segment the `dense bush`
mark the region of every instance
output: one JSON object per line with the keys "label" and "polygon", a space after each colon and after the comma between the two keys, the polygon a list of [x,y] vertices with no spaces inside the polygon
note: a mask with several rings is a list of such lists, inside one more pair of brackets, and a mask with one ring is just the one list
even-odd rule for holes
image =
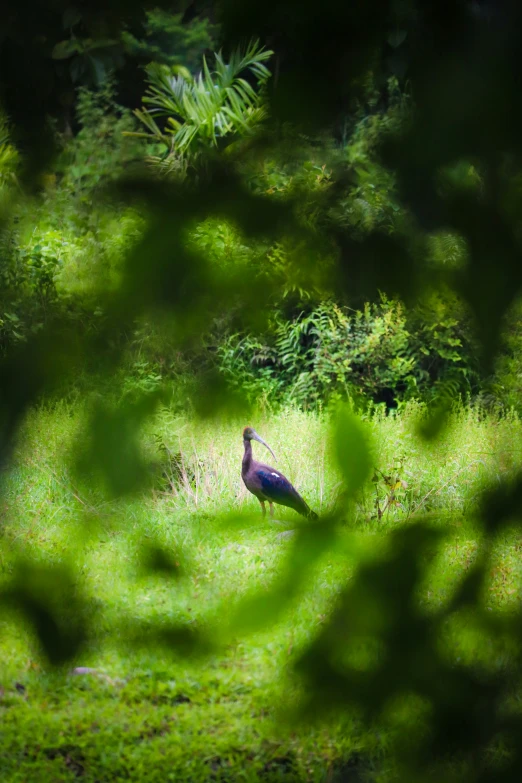
{"label": "dense bush", "polygon": [[[214,218],[193,225],[187,235],[188,244],[214,267],[234,274],[254,268],[261,292],[266,279],[279,290],[268,304],[271,315],[263,330],[252,324],[252,332],[236,331],[234,310],[225,310],[209,324],[208,337],[185,353],[171,347],[169,325],[144,316],[126,339],[122,356],[123,390],[156,390],[166,379],[186,385],[216,368],[232,387],[242,387],[251,399],[265,398],[273,405],[290,402],[305,408],[316,408],[340,397],[359,395],[391,407],[414,397],[429,398],[443,389],[453,394],[476,394],[480,384],[477,357],[470,326],[462,306],[448,296],[432,296],[411,310],[386,296],[365,302],[336,299],[335,292],[322,284],[333,261],[328,243],[310,247],[290,236],[275,243],[245,237],[225,220]],[[1,350],[37,331],[57,313],[83,322],[93,330],[103,321],[103,296],[118,285],[120,262],[128,248],[139,238],[145,224],[138,212],[101,196],[106,186],[160,148],[144,144],[131,111],[117,104],[115,84],[109,80],[95,90],[79,89],[77,104],[78,134],[73,138],[62,137],[62,151],[54,168],[45,178],[38,202],[21,200],[17,214],[2,231],[3,312],[0,324]],[[389,78],[384,102],[370,79],[364,96],[346,120],[338,137],[307,137],[288,126],[281,127],[280,158],[243,155],[240,170],[254,193],[283,201],[301,193],[299,221],[318,234],[346,227],[357,238],[377,229],[393,235],[405,215],[396,198],[394,179],[374,154],[380,139],[394,133],[408,115],[411,100]],[[488,395],[508,405],[518,404],[516,327],[496,378],[488,387]],[[435,267],[460,268],[466,261],[466,246],[457,234],[439,232],[431,236],[427,248]],[[0,162],[3,189],[14,189],[17,154],[4,131]],[[336,181],[339,167],[349,163],[350,177],[341,185]]]}
{"label": "dense bush", "polygon": [[0,175],[3,190],[16,205],[0,232],[1,253],[0,272],[2,283],[2,313],[0,323],[0,351],[5,353],[9,347],[41,329],[56,316],[85,321],[87,328],[95,327],[101,314],[99,292],[106,293],[117,284],[119,263],[129,245],[140,233],[142,222],[135,210],[120,207],[117,202],[102,196],[104,188],[143,159],[143,147],[133,139],[124,136],[123,131],[136,127],[131,112],[118,105],[115,98],[115,85],[110,80],[92,92],[82,87],[78,90],[77,113],[80,130],[74,138],[60,137],[61,151],[52,170],[42,177],[40,192],[35,197],[23,192],[16,181],[16,152],[9,144],[7,126],[4,131],[0,162]]}
{"label": "dense bush", "polygon": [[522,411],[522,316],[521,303],[519,302],[511,311],[506,319],[506,323],[504,331],[504,344],[503,349],[497,360],[494,374],[488,378],[481,389],[480,396],[484,404],[495,409],[507,409],[512,408],[519,413]]}
{"label": "dense bush", "polygon": [[433,297],[421,307],[408,312],[401,303],[382,296],[379,302],[366,304],[363,310],[354,311],[330,301],[323,303],[292,320],[284,320],[279,313],[273,319],[270,332],[260,337],[236,334],[229,337],[219,349],[222,372],[233,385],[241,385],[252,398],[264,397],[274,402],[292,402],[306,408],[313,408],[336,398],[357,395],[392,406],[405,399],[434,396],[444,386],[454,393],[467,393],[477,390],[478,373],[474,349],[469,329],[462,325],[455,313],[437,297]]}

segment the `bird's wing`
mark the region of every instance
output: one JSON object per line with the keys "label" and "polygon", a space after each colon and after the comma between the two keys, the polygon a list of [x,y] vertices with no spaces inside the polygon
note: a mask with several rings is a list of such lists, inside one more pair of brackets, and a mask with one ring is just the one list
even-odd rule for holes
{"label": "bird's wing", "polygon": [[268,466],[260,465],[256,472],[261,482],[262,491],[269,500],[292,508],[305,516],[309,513],[309,509],[303,498],[299,494],[287,478],[277,471]]}

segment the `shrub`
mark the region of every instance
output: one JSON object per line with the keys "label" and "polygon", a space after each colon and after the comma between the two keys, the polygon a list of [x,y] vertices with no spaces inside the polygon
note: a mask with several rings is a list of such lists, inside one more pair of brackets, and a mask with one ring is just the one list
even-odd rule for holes
{"label": "shrub", "polygon": [[220,367],[230,383],[243,388],[250,397],[265,396],[274,401],[295,403],[304,408],[314,408],[335,398],[362,394],[366,399],[396,407],[399,401],[418,396],[428,397],[444,384],[461,393],[474,391],[478,378],[474,348],[469,331],[441,300],[434,297],[409,313],[400,302],[381,297],[379,302],[366,304],[363,309],[355,311],[331,301],[323,303],[291,320],[284,320],[279,313],[274,318],[270,332],[261,336],[233,334],[219,348]]}

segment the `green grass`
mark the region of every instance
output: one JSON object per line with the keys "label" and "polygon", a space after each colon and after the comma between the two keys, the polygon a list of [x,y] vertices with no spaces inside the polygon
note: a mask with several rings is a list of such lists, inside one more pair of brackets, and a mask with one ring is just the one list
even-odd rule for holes
{"label": "green grass", "polygon": [[[284,579],[294,543],[276,536],[299,520],[293,511],[278,509],[281,526],[262,519],[257,501],[248,494],[241,483],[242,426],[251,422],[276,452],[278,464],[319,514],[326,514],[339,502],[340,480],[329,450],[329,425],[325,417],[289,410],[253,421],[200,422],[180,419],[163,409],[143,434],[144,447],[152,460],[161,460],[160,440],[176,458],[143,496],[110,502],[93,483],[77,481],[67,462],[83,419],[79,406],[46,407],[30,415],[11,468],[3,473],[3,534],[0,553],[1,578],[5,583],[11,576],[21,549],[43,564],[68,564],[75,569],[74,589],[93,600],[88,620],[96,636],[71,665],[93,667],[99,674],[72,676],[66,671],[49,671],[31,634],[12,614],[0,619],[0,769],[2,781],[134,780],[161,781],[335,781],[360,772],[373,780],[386,779],[386,737],[363,731],[353,715],[331,721],[327,726],[299,727],[286,720],[301,691],[292,672],[292,662],[325,621],[339,586],[350,577],[359,561],[385,551],[390,532],[427,515],[447,533],[428,570],[420,599],[428,609],[444,603],[484,546],[474,516],[482,488],[521,467],[520,437],[522,426],[517,417],[493,418],[470,408],[457,408],[445,434],[428,448],[415,433],[422,407],[411,404],[395,417],[373,416],[367,419],[376,469],[405,483],[379,520],[375,500],[382,510],[390,493],[382,479],[367,484],[339,535],[339,547],[322,555],[308,573],[305,585],[286,603],[276,623],[255,628],[258,617],[238,614],[246,595],[265,594]],[[519,537],[507,530],[497,538],[485,603],[493,612],[508,612],[519,605],[522,568]],[[217,647],[200,658],[173,645],[149,646],[145,629],[138,645],[130,646],[128,629],[155,620],[207,633]],[[509,653],[501,645],[480,646],[470,624],[447,627],[447,653],[491,665]],[[173,561],[176,579],[148,568],[158,546]],[[254,452],[261,459],[271,456],[260,447]]]}

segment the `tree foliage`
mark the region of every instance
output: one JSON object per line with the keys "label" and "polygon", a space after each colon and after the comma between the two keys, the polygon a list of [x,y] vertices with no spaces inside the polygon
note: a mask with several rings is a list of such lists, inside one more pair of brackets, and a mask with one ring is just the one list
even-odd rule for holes
{"label": "tree foliage", "polygon": [[204,52],[213,49],[213,43],[217,34],[216,25],[211,24],[207,16],[195,17],[189,22],[184,22],[184,15],[159,8],[154,8],[146,11],[146,21],[141,35],[135,34],[130,30],[123,31],[122,38],[127,53],[145,62],[161,63],[170,66],[182,66],[192,72],[199,68]]}

